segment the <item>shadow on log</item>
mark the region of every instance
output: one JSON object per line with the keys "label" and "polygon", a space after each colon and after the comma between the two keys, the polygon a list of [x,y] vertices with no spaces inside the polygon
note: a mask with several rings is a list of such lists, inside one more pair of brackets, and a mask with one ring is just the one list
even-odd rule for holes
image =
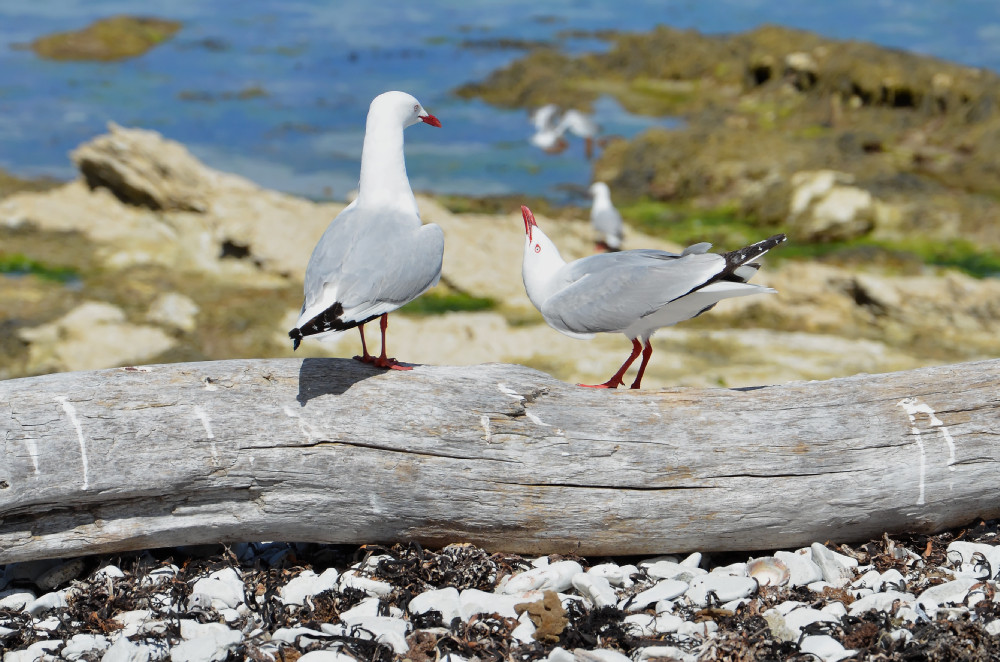
{"label": "shadow on log", "polygon": [[772,549],[828,540],[848,542],[897,531],[928,532],[1000,515],[1000,361],[975,362],[896,373],[744,389],[670,389],[656,392],[602,391],[575,387],[526,367],[498,364],[463,367],[419,366],[411,372],[383,372],[347,359],[285,359],[207,362],[60,374],[0,382],[0,563],[186,544],[268,540],[362,543],[414,540],[433,547],[464,540],[492,550],[597,555]]}

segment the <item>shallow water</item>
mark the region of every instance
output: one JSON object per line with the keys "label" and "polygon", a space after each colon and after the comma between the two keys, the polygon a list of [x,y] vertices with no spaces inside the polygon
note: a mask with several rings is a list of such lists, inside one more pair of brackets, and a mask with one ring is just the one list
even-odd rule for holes
{"label": "shallow water", "polygon": [[[407,159],[411,182],[417,190],[471,195],[522,192],[564,199],[566,186],[582,188],[589,183],[590,169],[578,140],[563,155],[546,155],[527,144],[530,128],[524,111],[505,111],[450,95],[461,83],[479,79],[522,54],[521,50],[462,46],[465,41],[512,39],[556,41],[573,53],[605,47],[595,38],[560,38],[567,30],[645,30],[658,22],[712,33],[746,30],[767,22],[808,29],[833,37],[866,40],[1000,71],[1000,4],[992,0],[853,0],[819,3],[743,0],[688,1],[622,0],[612,3],[557,0],[542,4],[520,0],[477,2],[434,0],[391,6],[369,2],[254,0],[207,3],[196,0],[174,0],[157,15],[185,22],[175,39],[137,59],[115,63],[66,63],[41,60],[29,51],[10,48],[44,34],[82,27],[94,19],[119,13],[148,14],[145,3],[121,0],[48,0],[43,3],[0,1],[0,167],[21,175],[74,176],[67,152],[103,130],[107,122],[151,128],[182,142],[212,167],[244,175],[264,186],[317,198],[341,198],[356,186],[365,112],[372,97],[389,88],[409,91],[444,122],[442,130],[417,126],[407,131]],[[610,99],[602,99],[594,113],[606,133],[629,136],[666,121],[629,115]],[[265,95],[242,100],[234,96],[260,89]]]}

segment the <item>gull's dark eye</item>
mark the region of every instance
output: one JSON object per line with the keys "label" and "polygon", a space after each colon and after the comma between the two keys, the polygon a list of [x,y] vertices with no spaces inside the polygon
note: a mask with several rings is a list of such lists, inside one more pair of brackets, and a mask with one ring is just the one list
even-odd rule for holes
{"label": "gull's dark eye", "polygon": [[417,105],[414,105],[413,110],[415,112],[419,112],[420,107],[418,103]]}

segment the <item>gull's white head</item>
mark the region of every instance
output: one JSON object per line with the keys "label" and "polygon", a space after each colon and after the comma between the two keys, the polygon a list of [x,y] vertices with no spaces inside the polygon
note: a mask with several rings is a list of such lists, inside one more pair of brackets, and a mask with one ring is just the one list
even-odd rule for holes
{"label": "gull's white head", "polygon": [[596,199],[601,198],[610,198],[610,190],[606,183],[598,181],[593,183],[588,189],[591,196]]}
{"label": "gull's white head", "polygon": [[539,310],[545,300],[553,293],[554,277],[558,271],[565,263],[555,245],[539,228],[532,213],[528,207],[522,205],[521,209],[526,233],[522,267],[522,278],[529,298]]}
{"label": "gull's white head", "polygon": [[428,113],[422,106],[417,99],[410,94],[398,91],[390,91],[379,95],[371,103],[369,111],[369,120],[374,117],[383,118],[390,118],[398,120],[404,128],[420,122],[436,127],[441,127],[441,123],[435,116]]}

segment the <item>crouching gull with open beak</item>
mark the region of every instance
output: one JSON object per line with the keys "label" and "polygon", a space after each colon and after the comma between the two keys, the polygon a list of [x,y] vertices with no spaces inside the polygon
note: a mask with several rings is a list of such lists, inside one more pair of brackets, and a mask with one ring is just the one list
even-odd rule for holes
{"label": "crouching gull with open beak", "polygon": [[711,244],[701,243],[689,247],[679,255],[657,250],[643,249],[593,255],[568,263],[563,260],[553,242],[540,230],[530,209],[521,206],[526,236],[523,261],[522,276],[528,297],[550,326],[571,337],[587,339],[599,332],[622,333],[633,342],[632,352],[620,369],[606,382],[594,387],[613,388],[622,385],[625,373],[641,352],[642,361],[631,388],[638,389],[652,352],[650,338],[656,330],[694,317],[708,310],[722,299],[776,291],[770,288],[746,283],[760,267],[753,261],[786,239],[780,234],[738,250],[721,254],[708,253]]}
{"label": "crouching gull with open beak", "polygon": [[[357,327],[361,336],[363,355],[355,358],[382,368],[409,369],[386,355],[387,314],[416,298],[438,283],[442,268],[444,240],[442,229],[435,224],[422,225],[417,205],[406,174],[403,149],[403,130],[419,121],[440,128],[440,121],[428,113],[414,97],[401,91],[382,93],[372,101],[368,114],[362,153],[358,196],[330,224],[314,249],[305,272],[304,300],[299,318],[289,335],[296,350],[304,337],[312,336],[325,341],[340,332]],[[365,344],[364,324],[380,317],[382,348],[379,356],[370,355]]]}

